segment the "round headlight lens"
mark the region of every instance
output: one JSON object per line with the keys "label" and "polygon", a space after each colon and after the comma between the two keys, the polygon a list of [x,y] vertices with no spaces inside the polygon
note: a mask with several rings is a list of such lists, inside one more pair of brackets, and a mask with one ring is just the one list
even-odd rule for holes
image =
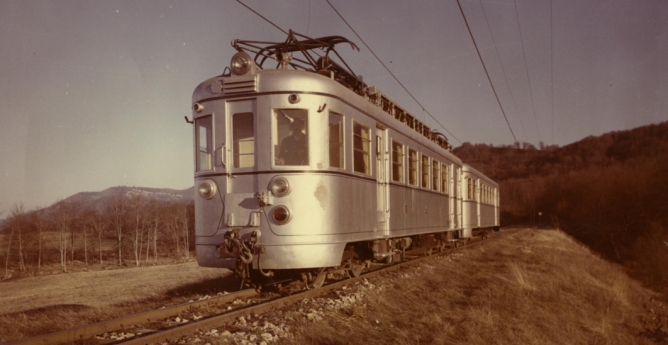
{"label": "round headlight lens", "polygon": [[243,52],[239,52],[233,56],[230,65],[231,70],[233,74],[238,75],[243,75],[249,72],[251,67],[251,57],[247,53]]}
{"label": "round headlight lens", "polygon": [[279,197],[285,196],[289,194],[290,192],[290,187],[289,182],[284,178],[280,177],[274,179],[271,184],[271,191],[274,196]]}
{"label": "round headlight lens", "polygon": [[206,182],[201,183],[198,189],[200,196],[206,199],[211,199],[216,193],[216,186],[213,182],[209,181],[204,181]]}
{"label": "round headlight lens", "polygon": [[274,220],[277,224],[284,224],[290,221],[291,216],[289,210],[284,206],[278,206],[273,209],[272,215]]}

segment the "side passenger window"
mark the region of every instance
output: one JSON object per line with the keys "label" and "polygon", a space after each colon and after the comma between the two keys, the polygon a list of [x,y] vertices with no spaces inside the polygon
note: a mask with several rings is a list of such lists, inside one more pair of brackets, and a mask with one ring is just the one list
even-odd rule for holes
{"label": "side passenger window", "polygon": [[417,163],[418,165],[417,158],[417,153],[415,150],[409,149],[409,184],[413,185],[417,185]]}
{"label": "side passenger window", "polygon": [[399,143],[392,141],[392,181],[403,183],[404,182],[403,175],[403,145]]}
{"label": "side passenger window", "polygon": [[357,172],[371,175],[369,162],[370,148],[370,133],[369,129],[354,122],[353,127],[354,164],[354,171]]}
{"label": "side passenger window", "polygon": [[435,161],[433,161],[432,172],[432,189],[436,191],[438,191],[439,175],[439,163]]}
{"label": "side passenger window", "polygon": [[429,157],[424,155],[422,155],[422,173],[421,178],[422,176],[421,183],[421,187],[424,188],[429,188],[429,170],[430,172],[429,163]]}
{"label": "side passenger window", "polygon": [[330,113],[329,118],[329,163],[330,167],[343,168],[344,155],[343,134],[343,118],[340,114]]}

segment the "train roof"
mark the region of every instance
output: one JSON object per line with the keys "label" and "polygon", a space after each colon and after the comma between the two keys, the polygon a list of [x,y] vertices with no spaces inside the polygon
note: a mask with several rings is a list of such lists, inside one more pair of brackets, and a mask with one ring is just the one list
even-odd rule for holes
{"label": "train roof", "polygon": [[487,182],[495,187],[498,187],[498,184],[494,181],[482,173],[471,166],[467,164],[463,164],[463,169],[462,167],[463,172],[467,172],[479,177],[480,178]]}
{"label": "train roof", "polygon": [[[277,64],[276,68],[301,70],[329,77],[375,105],[407,126],[441,147],[451,152],[452,148],[444,134],[432,129],[382,93],[377,87],[369,87],[363,80],[361,75],[356,75],[335,49],[336,44],[349,44],[353,50],[360,50],[354,43],[341,36],[330,36],[314,39],[289,30],[287,41],[281,42],[268,42],[237,40],[232,41],[232,46],[241,53],[251,53],[256,55],[253,59],[254,67],[261,70],[267,60],[275,60]],[[339,62],[330,57],[330,52],[338,58]],[[320,49],[325,55],[314,51]],[[296,56],[292,53],[302,53]]]}

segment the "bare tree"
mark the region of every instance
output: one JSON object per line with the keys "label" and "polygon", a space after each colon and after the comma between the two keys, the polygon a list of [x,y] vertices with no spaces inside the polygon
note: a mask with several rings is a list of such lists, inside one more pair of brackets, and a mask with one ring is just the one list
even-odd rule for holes
{"label": "bare tree", "polygon": [[[153,248],[154,250],[154,262],[157,262],[158,248],[157,243],[161,227],[163,223],[162,211],[164,208],[157,200],[153,200],[149,203],[150,225],[150,230],[152,233]],[[149,253],[147,247],[147,262]]]}
{"label": "bare tree", "polygon": [[123,232],[126,227],[126,219],[128,212],[128,206],[127,201],[124,195],[121,191],[117,191],[105,202],[105,216],[112,229],[114,230],[117,242],[118,256],[118,264],[122,266],[123,262],[122,254],[123,248]]}
{"label": "bare tree", "polygon": [[11,250],[11,246],[15,230],[16,229],[12,226],[10,225],[6,227],[9,228],[9,235],[8,242],[7,246],[5,271],[4,278],[8,278],[9,276],[9,269],[8,265],[10,257]]}
{"label": "bare tree", "polygon": [[81,219],[81,223],[83,236],[84,246],[84,258],[86,266],[88,266],[88,258],[87,239],[89,230],[92,231],[94,227],[95,220],[98,216],[96,212],[92,209],[88,208],[82,213]]}
{"label": "bare tree", "polygon": [[71,263],[74,264],[74,259],[76,232],[81,231],[82,227],[81,211],[82,207],[81,202],[77,201],[73,201],[69,201],[71,211],[72,221],[72,225],[70,228],[70,237],[71,245],[70,243],[71,259]]}
{"label": "bare tree", "polygon": [[59,247],[61,266],[66,273],[67,271],[67,255],[68,245],[74,221],[73,211],[70,202],[62,200],[52,206],[53,217],[55,221],[56,229],[58,231]]}
{"label": "bare tree", "polygon": [[189,247],[190,242],[189,241],[190,237],[189,236],[190,231],[189,224],[189,213],[188,215],[189,203],[185,203],[180,205],[181,211],[180,213],[181,217],[183,237],[183,243],[185,254],[185,259],[189,259],[190,256]]}
{"label": "bare tree", "polygon": [[139,261],[141,242],[141,236],[143,229],[144,221],[144,211],[145,199],[141,193],[133,195],[130,199],[133,229],[134,230],[132,236],[133,241],[134,249],[135,260],[136,266],[139,266]]}
{"label": "bare tree", "polygon": [[43,233],[47,230],[49,226],[49,222],[44,212],[38,209],[36,209],[31,212],[29,217],[34,229],[36,239],[38,248],[37,259],[37,270],[40,271],[41,269],[42,255],[42,239]]}
{"label": "bare tree", "polygon": [[91,224],[92,228],[96,233],[98,238],[99,256],[100,264],[103,265],[102,242],[102,236],[106,228],[106,221],[102,215],[97,212],[98,211],[93,210],[93,214],[91,216]]}
{"label": "bare tree", "polygon": [[26,270],[25,259],[24,261],[25,256],[24,253],[25,249],[23,235],[25,227],[25,213],[26,213],[24,205],[22,202],[19,202],[11,205],[10,212],[12,233],[15,233],[18,237],[18,246],[19,244],[18,253],[19,259],[18,261],[19,265],[19,269],[22,271]]}
{"label": "bare tree", "polygon": [[[177,258],[181,257],[180,249],[181,249],[180,241],[179,226],[179,216],[178,212],[170,211],[168,218],[168,227],[172,236],[172,239],[175,246]],[[170,209],[174,209],[176,205],[171,205]]]}

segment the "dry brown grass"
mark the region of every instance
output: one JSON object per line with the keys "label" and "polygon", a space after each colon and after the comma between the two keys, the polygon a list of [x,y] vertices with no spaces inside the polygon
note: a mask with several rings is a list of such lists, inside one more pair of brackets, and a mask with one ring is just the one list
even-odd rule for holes
{"label": "dry brown grass", "polygon": [[230,276],[230,270],[204,268],[198,267],[194,261],[184,264],[125,269],[119,270],[83,272],[45,276],[6,281],[0,282],[0,343],[21,339],[131,314],[185,302],[208,295],[212,296],[220,292],[238,289],[238,280]]}
{"label": "dry brown grass", "polygon": [[505,235],[448,259],[437,259],[417,269],[411,268],[416,274],[407,278],[402,277],[409,270],[373,282],[386,288],[381,292],[368,295],[365,306],[360,305],[331,313],[321,321],[296,320],[293,324],[294,338],[280,340],[280,344],[574,344],[654,344],[643,318],[648,315],[643,306],[653,294],[625,274],[620,266],[614,265],[594,255],[586,248],[561,232],[553,231],[532,232],[527,230]]}

